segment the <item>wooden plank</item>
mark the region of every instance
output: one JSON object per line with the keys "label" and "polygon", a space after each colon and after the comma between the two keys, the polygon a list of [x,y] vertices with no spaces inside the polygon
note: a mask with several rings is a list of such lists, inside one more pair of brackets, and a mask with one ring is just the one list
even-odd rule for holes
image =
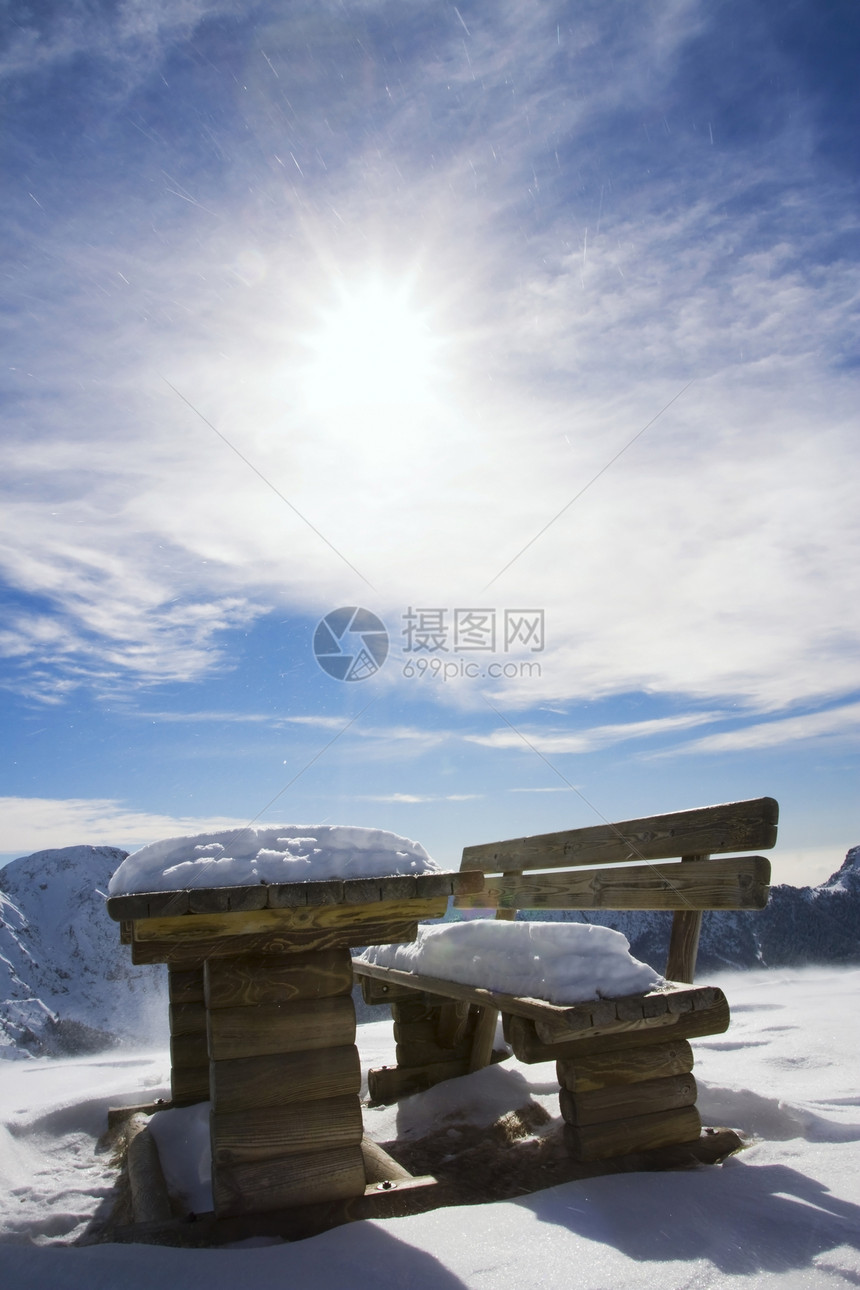
{"label": "wooden plank", "polygon": [[210,1009],[276,1003],[286,1003],[293,999],[325,997],[349,993],[353,984],[352,964],[349,952],[345,947],[309,953],[284,955],[280,960],[272,955],[239,956],[207,961],[204,974],[206,1003]]}
{"label": "wooden plank", "polygon": [[480,1010],[477,1022],[472,1039],[468,1068],[470,1073],[482,1069],[490,1063],[493,1050],[499,1014],[499,1010],[494,1007],[485,1007]]}
{"label": "wooden plank", "polygon": [[671,1040],[639,1048],[558,1061],[556,1069],[560,1085],[574,1093],[583,1093],[614,1086],[633,1084],[652,1079],[687,1074],[692,1071],[694,1062],[692,1049],[686,1040]]}
{"label": "wooden plank", "polygon": [[215,1168],[213,1172],[213,1195],[216,1215],[225,1215],[254,1213],[363,1195],[366,1187],[361,1146],[357,1145],[325,1151]]}
{"label": "wooden plank", "polygon": [[379,924],[275,933],[238,937],[232,936],[201,942],[164,941],[136,942],[131,945],[131,956],[133,964],[150,964],[164,962],[179,968],[201,966],[206,960],[244,954],[276,954],[297,953],[341,947],[351,948],[375,944],[409,942],[417,937],[417,923],[409,920],[399,920]]}
{"label": "wooden plank", "polygon": [[571,867],[585,865],[624,863],[641,859],[658,860],[692,854],[723,854],[734,851],[768,850],[775,845],[778,819],[778,804],[773,798],[763,798],[725,804],[597,826],[465,847],[460,870],[481,870],[498,873],[510,869]]}
{"label": "wooden plank", "polygon": [[389,1066],[368,1070],[368,1096],[371,1104],[389,1104],[427,1089],[446,1080],[468,1074],[468,1063],[464,1061],[447,1061],[410,1068]]}
{"label": "wooden plank", "polygon": [[398,1024],[410,1024],[422,1022],[427,1022],[435,1028],[438,1023],[441,1009],[445,1006],[457,1002],[437,996],[428,996],[422,993],[412,992],[411,997],[399,999],[391,1004],[391,1012],[393,1021]]}
{"label": "wooden plank", "polygon": [[168,989],[170,1003],[195,1003],[204,1001],[203,967],[184,970],[168,967]]}
{"label": "wooden plank", "polygon": [[170,1040],[170,1048],[171,1068],[189,1067],[208,1068],[209,1056],[207,1046],[207,1034],[205,1028],[203,1031],[184,1035],[172,1036]]}
{"label": "wooden plank", "polygon": [[336,905],[343,902],[343,884],[340,878],[313,882],[275,884],[268,886],[268,908],[298,908],[308,906]]}
{"label": "wooden plank", "polygon": [[568,1150],[575,1160],[589,1161],[606,1159],[641,1151],[697,1140],[701,1132],[701,1120],[694,1105],[683,1108],[585,1126],[564,1125],[564,1139]]}
{"label": "wooden plank", "polygon": [[134,925],[135,943],[179,941],[183,943],[214,940],[226,937],[313,931],[317,929],[356,929],[388,920],[438,918],[446,913],[447,901],[443,896],[419,900],[380,902],[365,906],[317,906],[301,908],[268,909],[232,914],[206,914],[138,919]]}
{"label": "wooden plank", "polygon": [[227,1112],[279,1106],[359,1093],[361,1086],[361,1071],[358,1051],[353,1043],[336,1047],[306,1050],[300,1052],[267,1054],[253,1057],[213,1061],[207,1072],[214,1110]]}
{"label": "wooden plank", "polygon": [[126,1163],[134,1222],[163,1222],[172,1218],[172,1210],[156,1144],[149,1130],[147,1118],[138,1114],[126,1125],[127,1143]]}
{"label": "wooden plank", "polygon": [[361,1141],[361,1148],[364,1161],[366,1182],[369,1184],[387,1181],[403,1181],[412,1180],[413,1176],[378,1144],[364,1134]]}
{"label": "wooden plank", "polygon": [[313,1000],[300,1000],[288,1005],[260,1005],[256,1007],[223,1008],[208,1013],[209,1055],[215,1061],[280,1053],[341,1047],[355,1043],[355,1009],[350,995]]}
{"label": "wooden plank", "polygon": [[[680,910],[675,913],[672,924],[666,970],[666,975],[669,979],[692,983],[694,979],[698,948],[702,924],[702,911]],[[705,857],[683,857],[683,863],[689,863],[698,859],[709,859]]]}
{"label": "wooden plank", "polygon": [[358,973],[358,960],[353,957],[353,968],[356,979],[361,988],[363,1001],[369,1005],[393,1004],[394,1001],[405,1001],[416,998],[420,998],[420,994],[411,987],[403,985],[392,985],[391,983]]}
{"label": "wooden plank", "polygon": [[664,1023],[643,1026],[639,1022],[635,1028],[621,1029],[615,1033],[597,1036],[587,1036],[552,1044],[543,1043],[538,1037],[534,1022],[527,1018],[512,1016],[508,1023],[508,1039],[518,1059],[529,1064],[551,1060],[570,1059],[574,1061],[584,1057],[616,1052],[684,1039],[690,1039],[724,1032],[730,1024],[729,1006],[723,995],[711,1008],[680,1014],[666,1013]]}
{"label": "wooden plank", "polygon": [[361,1144],[362,1118],[360,1099],[356,1094],[287,1105],[232,1111],[213,1110],[210,1114],[210,1131],[212,1159],[215,1166],[240,1164]]}
{"label": "wooden plank", "polygon": [[567,1123],[578,1125],[588,1125],[691,1106],[696,1103],[697,1089],[695,1078],[689,1073],[600,1089],[590,1092],[574,1093],[563,1086],[560,1091],[560,1105],[562,1116]]}
{"label": "wooden plank", "polygon": [[634,865],[580,872],[503,875],[497,878],[486,878],[482,890],[455,898],[454,905],[459,908],[556,909],[650,909],[654,910],[761,909],[767,904],[771,871],[770,861],[760,855],[681,863]]}
{"label": "wooden plank", "polygon": [[176,1106],[190,1105],[209,1100],[210,1094],[209,1078],[210,1068],[208,1061],[205,1065],[195,1066],[174,1066],[171,1071],[171,1093],[172,1101]]}
{"label": "wooden plank", "polygon": [[268,893],[266,885],[258,883],[252,886],[221,887],[205,889],[192,889],[187,893],[189,898],[188,909],[190,913],[197,914],[242,912],[261,909],[266,906]]}
{"label": "wooden plank", "polygon": [[106,900],[106,910],[110,917],[116,921],[134,920],[149,917],[153,914],[176,916],[187,913],[190,907],[189,891],[185,890],[149,893],[135,893],[110,897]]}
{"label": "wooden plank", "polygon": [[466,1034],[470,1027],[471,1009],[468,1001],[449,1001],[439,1007],[435,1021],[435,1029],[437,1041],[442,1048],[454,1048]]}
{"label": "wooden plank", "polygon": [[201,1002],[193,1003],[170,1003],[169,1008],[169,1027],[171,1036],[177,1036],[202,1033],[206,1033],[206,1006]]}
{"label": "wooden plank", "polygon": [[395,1043],[395,1054],[398,1067],[406,1068],[423,1066],[450,1061],[468,1061],[473,1045],[473,1036],[465,1036],[455,1048],[446,1048],[433,1041],[422,1041],[410,1039],[405,1042]]}
{"label": "wooden plank", "polygon": [[[626,996],[611,1000],[593,1000],[571,1005],[556,1005],[543,1000],[515,996],[374,964],[360,963],[360,973],[397,985],[409,985],[437,996],[464,1000],[479,1007],[493,1007],[504,1013],[531,1018],[541,1026],[541,1038],[547,1043],[560,1041],[555,1036],[599,1034],[630,1029],[644,1021],[652,1022],[670,1011],[678,1013],[684,1000],[693,1008],[710,1007],[722,994],[713,987],[672,986],[642,995]],[[665,1025],[674,1024],[667,1016]]]}

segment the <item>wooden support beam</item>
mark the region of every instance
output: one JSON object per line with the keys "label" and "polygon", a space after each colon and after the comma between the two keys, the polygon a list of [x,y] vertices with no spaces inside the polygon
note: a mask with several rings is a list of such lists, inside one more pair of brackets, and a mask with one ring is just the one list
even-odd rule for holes
{"label": "wooden support beam", "polygon": [[148,1117],[137,1114],[128,1119],[125,1130],[127,1143],[126,1160],[133,1216],[136,1223],[164,1222],[172,1218],[172,1210],[156,1144],[148,1129]]}
{"label": "wooden support beam", "polygon": [[612,1034],[577,1038],[552,1044],[543,1043],[539,1038],[533,1022],[527,1018],[512,1016],[508,1024],[508,1039],[518,1059],[527,1063],[564,1059],[576,1060],[583,1057],[610,1053],[724,1032],[729,1027],[730,1013],[728,1004],[723,995],[711,1008],[676,1015],[670,1025],[645,1026]]}
{"label": "wooden support beam", "polygon": [[468,1073],[468,1063],[464,1061],[446,1061],[419,1067],[384,1067],[368,1070],[368,1093],[371,1104],[389,1104],[427,1089],[448,1079],[459,1077]]}
{"label": "wooden support beam", "polygon": [[292,1155],[221,1167],[213,1174],[213,1196],[216,1214],[223,1216],[254,1213],[339,1200],[363,1195],[366,1187],[364,1160],[359,1142],[352,1146],[301,1155]]}
{"label": "wooden support beam", "polygon": [[206,1004],[210,1010],[226,1007],[284,1004],[296,999],[313,999],[351,993],[353,981],[351,956],[346,948],[302,954],[285,955],[279,958],[263,955],[247,955],[208,961],[204,972]]}
{"label": "wooden support beam", "polygon": [[695,1106],[687,1106],[680,1109],[664,1111],[586,1126],[564,1125],[564,1141],[573,1158],[580,1161],[602,1160],[641,1151],[698,1140],[701,1133],[701,1121]]}
{"label": "wooden support beam", "polygon": [[276,954],[303,953],[344,946],[352,948],[365,945],[407,942],[417,937],[417,922],[399,920],[376,924],[351,925],[341,928],[323,928],[222,937],[214,940],[184,942],[180,940],[133,942],[130,947],[132,963],[138,965],[165,962],[176,968],[200,967],[211,958],[233,957],[238,954]]}
{"label": "wooden support beam", "polygon": [[232,1111],[212,1110],[210,1118],[213,1165],[218,1172],[222,1167],[354,1146],[362,1141],[362,1120],[360,1100],[355,1094],[287,1105]]}
{"label": "wooden support beam", "polygon": [[208,1013],[209,1057],[214,1061],[261,1056],[267,1054],[323,1049],[353,1044],[355,1040],[355,1012],[350,995],[312,1000],[299,1000],[288,1005],[260,1005],[256,1007],[219,1008]]}
{"label": "wooden support beam", "polygon": [[560,1105],[562,1116],[567,1123],[582,1126],[596,1124],[695,1105],[697,1093],[696,1081],[691,1073],[654,1079],[632,1084],[612,1086],[586,1093],[573,1093],[563,1086],[560,1091]]}
{"label": "wooden support beam", "polygon": [[687,1074],[692,1071],[694,1062],[692,1049],[686,1040],[671,1040],[667,1042],[656,1043],[640,1048],[631,1048],[620,1051],[557,1061],[557,1077],[561,1086],[577,1094],[623,1085],[637,1084],[647,1080]]}
{"label": "wooden support beam", "polygon": [[365,1134],[361,1141],[361,1148],[364,1161],[366,1183],[371,1184],[386,1181],[402,1181],[411,1180],[413,1176],[378,1144]]}
{"label": "wooden support beam", "polygon": [[171,1071],[171,1096],[173,1104],[177,1106],[191,1105],[209,1100],[210,1095],[209,1078],[210,1068],[208,1062],[198,1066],[185,1066],[173,1067]]}
{"label": "wooden support beam", "polygon": [[361,1087],[361,1071],[358,1051],[353,1043],[340,1046],[287,1053],[283,1052],[229,1060],[213,1061],[207,1071],[213,1108],[219,1112],[238,1111],[283,1106],[349,1094],[358,1095]]}
{"label": "wooden support beam", "polygon": [[[694,980],[698,948],[702,924],[702,911],[694,909],[678,910],[673,918],[667,962],[665,974],[667,979],[690,983]],[[689,865],[698,860],[708,860],[707,856],[684,856],[684,864]]]}
{"label": "wooden support beam", "polygon": [[134,923],[134,939],[136,944],[176,942],[186,945],[196,942],[216,941],[225,938],[326,930],[352,930],[389,921],[429,919],[441,917],[447,910],[447,898],[438,897],[419,900],[379,902],[365,906],[327,905],[300,908],[262,909],[239,913],[192,914],[175,917],[137,918]]}
{"label": "wooden support beam", "polygon": [[467,1033],[470,1023],[471,1010],[468,1001],[447,1001],[439,1007],[435,1023],[435,1030],[437,1041],[443,1049],[454,1049]]}
{"label": "wooden support beam", "polygon": [[191,1003],[202,1003],[204,999],[203,970],[202,966],[184,970],[168,967],[168,989],[170,1002],[178,1004]]}
{"label": "wooden support beam", "polygon": [[497,1008],[489,1006],[480,1009],[470,1052],[468,1069],[470,1073],[481,1069],[490,1064],[493,1050],[499,1012]]}

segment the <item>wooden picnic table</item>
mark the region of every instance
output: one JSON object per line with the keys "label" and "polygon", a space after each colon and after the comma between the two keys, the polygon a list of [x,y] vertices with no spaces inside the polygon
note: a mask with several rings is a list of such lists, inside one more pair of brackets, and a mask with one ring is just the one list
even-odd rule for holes
{"label": "wooden picnic table", "polygon": [[417,875],[137,893],[108,898],[107,911],[118,922],[135,964],[166,963],[169,971],[171,1088],[174,1106],[209,1100],[214,1213],[222,1218],[363,1195],[368,1184],[362,1152],[361,1074],[355,1034],[351,948],[414,940],[419,921],[443,916],[451,896],[479,889],[484,875],[434,872]]}

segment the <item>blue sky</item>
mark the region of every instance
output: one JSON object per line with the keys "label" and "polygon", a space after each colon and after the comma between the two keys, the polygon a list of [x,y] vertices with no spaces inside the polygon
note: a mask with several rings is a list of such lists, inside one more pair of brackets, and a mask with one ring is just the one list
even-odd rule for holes
{"label": "blue sky", "polygon": [[[254,4],[196,1],[9,6],[2,53],[4,345],[0,653],[3,720],[0,858],[82,842],[133,846],[220,822],[357,823],[414,836],[447,865],[470,843],[770,793],[783,807],[775,880],[819,881],[859,839],[860,601],[857,584],[858,365],[857,9],[846,3],[644,1]],[[320,619],[350,605],[378,615],[389,634],[388,656],[373,676],[343,683],[320,669],[311,646]]]}

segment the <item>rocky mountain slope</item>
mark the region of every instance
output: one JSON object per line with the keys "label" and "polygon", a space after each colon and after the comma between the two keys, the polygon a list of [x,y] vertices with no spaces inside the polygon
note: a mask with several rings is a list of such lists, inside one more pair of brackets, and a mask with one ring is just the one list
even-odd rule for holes
{"label": "rocky mountain slope", "polygon": [[119,943],[119,926],[106,914],[104,896],[111,875],[128,853],[112,847],[77,846],[42,852],[14,861],[0,871],[0,1057],[55,1055],[98,1050],[123,1040],[141,1044],[164,1039],[166,1027],[166,973],[164,967],[134,967],[127,948]]}

